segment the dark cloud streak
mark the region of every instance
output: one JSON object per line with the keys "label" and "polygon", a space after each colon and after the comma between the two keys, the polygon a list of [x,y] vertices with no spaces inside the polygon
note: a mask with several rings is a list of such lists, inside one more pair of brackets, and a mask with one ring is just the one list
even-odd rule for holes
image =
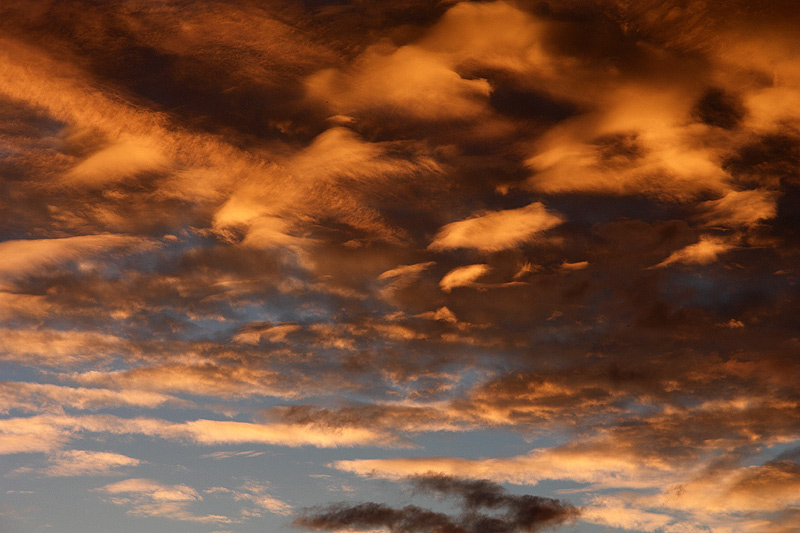
{"label": "dark cloud streak", "polygon": [[[462,514],[451,516],[444,513],[430,511],[413,505],[398,508],[376,503],[348,504],[343,503],[307,509],[293,521],[293,526],[301,528],[319,530],[335,530],[347,527],[387,527],[391,533],[502,533],[535,532],[574,520],[579,516],[579,510],[573,506],[557,500],[529,495],[510,495],[498,484],[484,480],[467,480],[439,474],[430,474],[410,478],[405,481],[419,491],[459,499],[462,509]],[[506,510],[498,514],[480,514],[479,509]]]}

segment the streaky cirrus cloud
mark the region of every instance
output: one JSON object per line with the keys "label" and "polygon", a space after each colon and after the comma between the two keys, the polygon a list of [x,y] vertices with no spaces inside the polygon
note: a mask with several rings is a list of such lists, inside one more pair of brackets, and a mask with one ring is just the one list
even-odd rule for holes
{"label": "streaky cirrus cloud", "polygon": [[45,467],[37,469],[28,467],[21,467],[12,472],[12,476],[31,473],[37,473],[44,476],[51,477],[98,476],[118,474],[121,467],[134,467],[142,463],[142,460],[115,453],[98,451],[78,450],[59,451],[49,457],[49,464]]}
{"label": "streaky cirrus cloud", "polygon": [[58,238],[42,239],[11,240],[0,243],[0,252],[4,259],[0,260],[0,281],[7,283],[23,276],[41,274],[47,269],[69,261],[90,260],[94,258],[102,258],[102,254],[112,252],[132,252],[148,246],[152,243],[134,236],[114,234],[101,234]]}
{"label": "streaky cirrus cloud", "polygon": [[178,441],[186,441],[204,445],[255,443],[285,446],[346,447],[372,445],[395,447],[412,447],[413,443],[390,432],[356,427],[334,427],[312,423],[306,426],[294,424],[272,423],[262,424],[229,420],[196,419],[178,423],[156,418],[124,418],[112,415],[88,415],[74,416],[59,414],[39,414],[29,417],[17,417],[0,420],[0,455],[27,452],[52,451],[62,448],[65,443],[86,433],[96,433],[118,435],[143,435]]}
{"label": "streaky cirrus cloud", "polygon": [[0,382],[0,412],[7,413],[12,410],[18,410],[32,412],[61,410],[65,407],[88,410],[122,406],[130,406],[154,408],[167,404],[180,405],[187,405],[191,403],[174,396],[145,390],[117,390],[101,388],[71,387],[58,385],[23,382]]}

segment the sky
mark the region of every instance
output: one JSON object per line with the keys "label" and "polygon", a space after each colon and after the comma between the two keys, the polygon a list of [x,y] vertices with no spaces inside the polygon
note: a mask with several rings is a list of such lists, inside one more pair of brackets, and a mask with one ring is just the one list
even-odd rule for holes
{"label": "sky", "polygon": [[0,532],[166,532],[515,533],[548,531],[592,533],[790,533],[800,524],[800,64],[800,11],[794,1],[700,0],[394,0],[3,0],[0,4]]}

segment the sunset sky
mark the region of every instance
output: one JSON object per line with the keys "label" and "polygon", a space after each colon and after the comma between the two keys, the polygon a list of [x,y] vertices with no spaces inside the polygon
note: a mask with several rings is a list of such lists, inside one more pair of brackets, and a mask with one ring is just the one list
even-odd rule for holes
{"label": "sunset sky", "polygon": [[800,15],[796,1],[704,0],[0,0],[0,533],[172,532],[509,533],[536,532],[788,533],[800,531]]}

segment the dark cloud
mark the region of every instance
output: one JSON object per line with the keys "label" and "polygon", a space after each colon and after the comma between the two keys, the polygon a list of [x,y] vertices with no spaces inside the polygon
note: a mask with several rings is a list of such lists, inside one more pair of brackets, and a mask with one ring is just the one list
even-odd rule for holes
{"label": "dark cloud", "polygon": [[744,117],[745,112],[741,101],[736,95],[730,94],[720,89],[712,88],[707,91],[700,99],[697,103],[694,112],[698,119],[706,124],[726,129],[732,129],[738,126]]}
{"label": "dark cloud", "polygon": [[386,505],[374,503],[355,504],[357,505],[335,504],[328,507],[309,511],[307,515],[295,519],[294,526],[303,528],[318,530],[334,530],[352,526],[373,528],[378,527],[388,527],[392,533],[410,533],[414,531],[450,533],[465,533],[467,530],[451,520],[447,515],[427,510],[414,506],[408,506],[398,509]]}
{"label": "dark cloud", "polygon": [[[419,491],[458,499],[463,513],[452,516],[411,505],[400,508],[374,503],[352,504],[335,504],[328,506],[307,509],[293,521],[295,527],[318,530],[335,530],[347,527],[386,527],[393,533],[429,532],[434,533],[500,533],[533,532],[575,520],[579,515],[579,510],[572,505],[553,499],[528,495],[513,495],[508,493],[498,484],[484,480],[470,480],[435,474],[411,477],[406,481]],[[480,509],[501,510],[498,514],[482,514]]]}
{"label": "dark cloud", "polygon": [[309,29],[288,7],[275,4],[264,6],[249,2],[212,2],[190,7],[180,2],[166,2],[156,7],[128,1],[119,10],[109,10],[94,2],[77,0],[66,2],[42,2],[36,6],[12,1],[4,6],[3,28],[10,33],[38,39],[42,46],[81,64],[103,80],[125,88],[128,96],[167,112],[193,127],[224,133],[229,141],[247,143],[256,138],[292,139],[296,135],[305,141],[322,130],[324,117],[307,105],[297,106],[302,96],[301,76],[335,60],[337,55],[320,43],[307,38]]}
{"label": "dark cloud", "polygon": [[741,147],[736,154],[729,159],[727,166],[734,178],[741,183],[778,188],[785,184],[789,185],[794,183],[797,175],[798,150],[800,152],[800,137],[794,129],[789,128],[761,136]]}

